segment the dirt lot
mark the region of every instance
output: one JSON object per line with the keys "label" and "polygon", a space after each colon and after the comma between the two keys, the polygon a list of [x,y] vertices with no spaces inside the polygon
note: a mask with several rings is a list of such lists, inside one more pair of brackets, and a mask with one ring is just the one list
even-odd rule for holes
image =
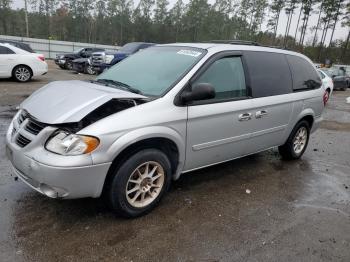
{"label": "dirt lot", "polygon": [[0,80],[0,261],[205,261],[350,261],[350,104],[345,103],[350,91],[334,93],[324,114],[325,119],[320,130],[314,133],[304,157],[300,161],[286,162],[281,160],[276,150],[272,150],[217,166],[186,174],[178,181],[174,183],[169,193],[159,207],[150,214],[139,219],[127,220],[116,217],[106,209],[99,199],[67,200],[63,201],[50,199],[35,192],[20,182],[15,181],[5,155],[4,144],[5,133],[16,106],[33,91],[50,81],[68,79],[85,79],[89,77],[60,70],[51,64],[49,74],[25,85],[5,80]]}

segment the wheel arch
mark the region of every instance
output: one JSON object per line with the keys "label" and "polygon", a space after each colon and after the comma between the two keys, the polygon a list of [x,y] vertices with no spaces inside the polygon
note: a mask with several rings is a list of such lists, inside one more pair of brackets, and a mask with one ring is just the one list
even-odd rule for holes
{"label": "wheel arch", "polygon": [[293,127],[298,123],[303,120],[306,120],[308,122],[310,129],[311,130],[315,120],[315,116],[314,112],[310,109],[306,109],[308,110],[303,111],[298,117],[296,122],[295,123]]}
{"label": "wheel arch", "polygon": [[111,183],[111,179],[113,178],[113,174],[115,170],[119,168],[129,157],[143,149],[157,149],[161,151],[168,156],[171,166],[173,179],[175,178],[178,170],[180,166],[179,151],[177,146],[174,141],[168,138],[162,137],[151,137],[153,138],[148,138],[140,140],[131,144],[127,146],[117,154],[112,163],[107,173],[103,186],[102,192],[104,192],[106,187]]}
{"label": "wheel arch", "polygon": [[185,158],[185,143],[178,132],[168,127],[147,127],[145,128],[139,129],[125,134],[117,139],[108,150],[107,154],[111,154],[113,160],[106,177],[103,188],[105,188],[106,183],[108,183],[109,179],[112,175],[112,172],[116,169],[131,155],[143,149],[150,148],[158,149],[167,155],[172,167],[172,175],[174,180],[178,179],[184,164]]}
{"label": "wheel arch", "polygon": [[33,76],[33,70],[29,65],[25,64],[18,64],[12,68],[11,73],[12,78],[14,75],[14,70],[19,66],[23,66],[27,67],[30,71],[32,76]]}

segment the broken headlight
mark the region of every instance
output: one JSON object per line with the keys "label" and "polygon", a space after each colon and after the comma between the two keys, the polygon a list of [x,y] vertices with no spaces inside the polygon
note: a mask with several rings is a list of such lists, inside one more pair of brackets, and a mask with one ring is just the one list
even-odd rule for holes
{"label": "broken headlight", "polygon": [[86,154],[91,152],[96,149],[99,144],[99,140],[97,138],[89,136],[72,134],[64,131],[60,131],[48,140],[45,147],[49,151],[62,155],[66,155],[68,156]]}

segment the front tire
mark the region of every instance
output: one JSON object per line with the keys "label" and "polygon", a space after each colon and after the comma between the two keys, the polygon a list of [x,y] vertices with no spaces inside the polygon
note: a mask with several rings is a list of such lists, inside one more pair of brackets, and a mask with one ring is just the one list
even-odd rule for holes
{"label": "front tire", "polygon": [[111,170],[111,177],[105,182],[109,183],[105,187],[107,200],[111,209],[116,213],[125,217],[138,217],[146,214],[156,207],[159,202],[170,186],[171,180],[171,165],[169,159],[162,151],[155,149],[144,149],[131,156],[116,170]]}
{"label": "front tire", "polygon": [[84,73],[91,75],[95,75],[96,73],[91,65],[86,65],[84,71]]}
{"label": "front tire", "polygon": [[310,133],[310,127],[308,122],[304,120],[303,120],[299,122],[298,123],[293,129],[285,144],[279,147],[278,147],[280,155],[281,155],[283,159],[290,160],[298,159],[302,156],[306,149],[308,144]]}
{"label": "front tire", "polygon": [[73,68],[73,62],[69,60],[68,60],[65,65],[65,68],[68,70],[72,70]]}
{"label": "front tire", "polygon": [[13,70],[13,74],[12,74],[15,80],[19,82],[26,82],[30,81],[33,75],[32,71],[28,66],[22,65],[18,65],[20,66],[16,66]]}

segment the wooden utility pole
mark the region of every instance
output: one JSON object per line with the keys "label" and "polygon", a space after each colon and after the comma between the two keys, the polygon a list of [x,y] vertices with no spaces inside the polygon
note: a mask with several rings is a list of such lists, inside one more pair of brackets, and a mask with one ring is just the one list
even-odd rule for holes
{"label": "wooden utility pole", "polygon": [[27,0],[24,0],[25,8],[25,16],[26,32],[26,37],[29,37],[29,28],[28,15],[28,11],[27,7],[28,8],[27,4]]}

